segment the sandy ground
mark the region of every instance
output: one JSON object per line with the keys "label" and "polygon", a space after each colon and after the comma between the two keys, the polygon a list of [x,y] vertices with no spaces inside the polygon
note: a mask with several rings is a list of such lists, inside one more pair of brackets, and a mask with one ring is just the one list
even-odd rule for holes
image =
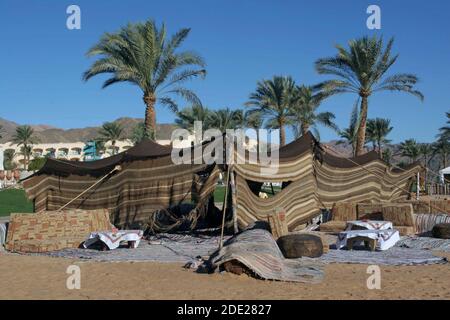
{"label": "sandy ground", "polygon": [[[147,262],[132,263],[128,262],[94,262],[78,261],[60,258],[12,255],[0,254],[0,282],[3,288],[0,292],[0,299],[213,299],[424,299],[450,299],[450,265],[408,266],[381,266],[381,290],[368,290],[366,283],[368,277],[366,265],[346,264],[332,264],[325,267],[326,276],[321,284],[303,284],[257,280],[245,275],[239,276],[227,273],[219,274],[199,274],[183,269],[180,264],[170,264]],[[81,272],[81,289],[68,290],[66,286],[67,275],[66,270],[70,264],[79,265]],[[450,254],[443,255],[450,259]]]}

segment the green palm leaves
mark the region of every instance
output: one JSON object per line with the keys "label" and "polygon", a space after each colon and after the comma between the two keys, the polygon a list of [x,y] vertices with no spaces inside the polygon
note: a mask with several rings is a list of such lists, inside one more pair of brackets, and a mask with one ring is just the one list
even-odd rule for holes
{"label": "green palm leaves", "polygon": [[324,112],[318,113],[317,110],[323,100],[330,96],[329,94],[317,86],[297,86],[291,77],[274,76],[272,79],[258,82],[257,87],[254,93],[250,94],[249,100],[246,104],[250,109],[251,112],[257,112],[265,121],[267,128],[280,130],[280,144],[285,145],[285,128],[288,124],[293,127],[296,138],[305,133],[311,128],[314,129],[316,124],[321,124],[337,131],[337,127],[333,121],[335,117],[333,113],[329,112]]}
{"label": "green palm leaves", "polygon": [[294,123],[293,126],[294,133],[297,138],[301,135],[306,134],[311,129],[315,131],[316,136],[319,136],[316,125],[319,124],[337,131],[339,130],[334,122],[335,116],[332,112],[317,112],[317,110],[320,105],[329,95],[317,86],[303,86],[296,87],[294,102],[291,111],[291,117]]}
{"label": "green palm leaves", "polygon": [[366,125],[368,109],[368,99],[373,93],[381,91],[399,91],[411,94],[423,100],[423,94],[414,88],[419,79],[413,74],[402,73],[386,76],[386,74],[393,64],[397,61],[398,55],[392,55],[393,38],[389,40],[385,47],[382,39],[375,36],[371,38],[365,37],[350,41],[347,49],[337,44],[336,48],[338,52],[336,56],[320,59],[315,62],[317,72],[320,74],[330,75],[336,77],[336,79],[326,81],[321,84],[321,88],[331,95],[346,93],[350,93],[357,94],[360,101],[359,122],[356,146],[356,155],[362,154],[365,143],[366,133]]}
{"label": "green palm leaves", "polygon": [[420,155],[420,146],[416,141],[415,139],[408,139],[406,140],[400,144],[400,147],[401,155],[409,158],[411,163],[415,162]]}
{"label": "green palm leaves", "polygon": [[191,29],[181,29],[168,39],[165,24],[158,28],[154,21],[150,20],[144,23],[129,24],[121,29],[116,33],[105,33],[97,44],[88,51],[87,55],[99,57],[83,75],[83,79],[87,80],[99,74],[111,74],[111,77],[104,82],[103,88],[119,82],[127,82],[138,86],[143,91],[143,100],[146,105],[145,120],[145,127],[149,137],[154,138],[156,125],[155,103],[159,103],[175,112],[179,109],[175,98],[181,98],[195,104],[201,104],[195,93],[184,86],[186,82],[198,77],[202,77],[206,74],[204,59],[193,51],[177,51],[188,35]]}
{"label": "green palm leaves", "polygon": [[440,138],[443,139],[450,140],[450,112],[448,112],[446,113],[447,119],[447,125],[439,129],[440,131]]}
{"label": "green palm leaves", "polygon": [[372,142],[374,146],[378,149],[378,153],[381,158],[383,153],[382,146],[392,141],[387,138],[388,134],[392,131],[393,127],[390,124],[390,119],[376,118],[374,119],[369,119],[367,122],[367,129],[366,133],[368,142]]}
{"label": "green palm leaves", "polygon": [[23,125],[17,127],[14,135],[12,141],[19,146],[21,146],[21,152],[24,157],[24,169],[26,169],[30,159],[32,150],[32,144],[38,143],[38,139],[35,137],[33,128],[27,125]]}
{"label": "green palm leaves", "polygon": [[251,93],[249,97],[249,101],[245,105],[260,112],[260,113],[266,120],[266,127],[272,129],[280,129],[280,144],[281,146],[285,145],[286,139],[285,126],[291,124],[292,124],[291,112],[295,95],[296,86],[294,80],[290,77],[275,76],[269,80],[258,81],[255,92]]}
{"label": "green palm leaves", "polygon": [[119,123],[115,122],[108,122],[104,123],[99,131],[99,138],[98,140],[103,142],[104,143],[108,142],[109,141],[111,142],[112,150],[112,154],[116,154],[117,152],[116,148],[115,147],[117,141],[122,139],[124,130],[122,126]]}

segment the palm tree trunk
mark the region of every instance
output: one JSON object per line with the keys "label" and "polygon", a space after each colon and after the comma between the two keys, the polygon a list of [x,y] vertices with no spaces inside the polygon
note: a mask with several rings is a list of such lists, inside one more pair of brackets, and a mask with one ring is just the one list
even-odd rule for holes
{"label": "palm tree trunk", "polygon": [[26,144],[25,143],[23,147],[24,155],[24,169],[26,172],[27,168],[28,158],[29,157],[28,152],[28,145]]}
{"label": "palm tree trunk", "polygon": [[156,120],[155,107],[156,97],[152,94],[145,94],[143,98],[144,102],[146,105],[144,124],[146,133],[150,139],[155,140],[156,134]]}
{"label": "palm tree trunk", "polygon": [[283,123],[280,123],[280,146],[284,146],[285,144],[286,137],[285,136],[285,128]]}
{"label": "palm tree trunk", "polygon": [[368,108],[368,97],[364,95],[365,96],[361,96],[361,103],[360,118],[360,122],[357,134],[356,152],[356,156],[363,154],[364,150],[365,140],[366,128],[366,124]]}
{"label": "palm tree trunk", "polygon": [[259,128],[256,128],[256,138],[257,142],[256,149],[257,153],[259,150],[259,145],[260,141]]}
{"label": "palm tree trunk", "polygon": [[381,141],[378,141],[378,152],[380,159],[384,158],[382,156],[382,150]]}
{"label": "palm tree trunk", "polygon": [[307,133],[309,129],[309,125],[307,124],[302,124],[301,127],[302,136],[305,136]]}

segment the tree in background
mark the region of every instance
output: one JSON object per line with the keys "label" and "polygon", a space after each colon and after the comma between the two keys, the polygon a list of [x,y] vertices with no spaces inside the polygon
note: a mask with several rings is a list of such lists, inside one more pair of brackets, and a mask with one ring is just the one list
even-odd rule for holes
{"label": "tree in background", "polygon": [[382,159],[390,166],[392,165],[392,161],[393,155],[392,150],[388,148],[386,148],[385,150],[384,148],[382,155]]}
{"label": "tree in background", "polygon": [[447,166],[447,160],[450,153],[450,142],[446,137],[441,135],[436,142],[432,144],[433,152],[433,156],[439,155],[441,159],[442,163],[442,168],[446,168]]}
{"label": "tree in background", "polygon": [[256,132],[257,147],[259,146],[260,142],[259,129],[261,129],[264,121],[261,112],[258,110],[247,110],[244,115],[245,123],[246,128],[254,129]]}
{"label": "tree in background", "polygon": [[428,180],[428,171],[429,163],[433,155],[433,151],[432,144],[426,143],[423,143],[419,144],[419,154],[422,158],[423,160],[423,164],[425,168],[425,182],[429,181]]}
{"label": "tree in background", "polygon": [[138,86],[143,91],[143,100],[146,106],[144,123],[148,136],[155,140],[156,120],[155,106],[157,102],[175,112],[179,109],[173,97],[177,96],[195,104],[201,104],[195,93],[183,86],[185,82],[197,77],[202,77],[206,74],[204,60],[197,54],[191,51],[177,51],[190,32],[188,28],[181,29],[169,39],[166,34],[166,29],[164,23],[159,29],[154,21],[150,20],[144,23],[129,24],[115,33],[105,33],[98,42],[87,52],[87,56],[100,56],[83,75],[85,82],[95,75],[107,73],[112,77],[104,82],[103,88],[119,82],[128,82]]}
{"label": "tree in background", "polygon": [[376,118],[374,119],[369,119],[367,122],[367,141],[372,142],[378,151],[379,156],[382,158],[383,153],[382,152],[382,146],[392,141],[387,138],[388,134],[392,131],[393,127],[389,125],[391,124],[389,119]]}
{"label": "tree in background", "polygon": [[295,81],[290,77],[275,76],[269,80],[258,81],[256,91],[249,95],[249,100],[246,104],[246,106],[251,107],[251,110],[258,110],[266,121],[266,128],[271,129],[280,129],[280,145],[284,146],[286,142],[286,135],[285,130],[286,126],[292,124],[291,114],[295,96]]}
{"label": "tree in background", "polygon": [[447,125],[439,129],[440,131],[440,137],[447,140],[450,140],[450,112],[448,112],[446,113],[447,119]]}
{"label": "tree in background", "polygon": [[13,170],[17,168],[17,164],[14,161],[15,155],[15,150],[13,149],[6,149],[4,152],[4,161],[3,163],[5,170]]}
{"label": "tree in background", "polygon": [[316,112],[320,105],[329,95],[318,87],[316,86],[298,86],[296,90],[294,101],[291,112],[293,121],[292,127],[296,138],[306,134],[311,128],[315,131],[317,138],[319,135],[316,125],[319,124],[332,129],[338,132],[338,128],[334,122],[335,116],[332,112]]}
{"label": "tree in background", "polygon": [[137,123],[132,132],[131,139],[134,145],[135,145],[148,138],[147,132],[146,131],[144,122],[141,122]]}
{"label": "tree in background", "polygon": [[181,128],[188,130],[194,134],[194,121],[202,121],[202,130],[206,130],[210,128],[210,117],[212,112],[208,108],[201,105],[195,105],[188,107],[186,107],[177,113],[177,117],[174,122]]}
{"label": "tree in background", "polygon": [[375,36],[371,38],[367,37],[351,40],[347,49],[339,45],[335,46],[339,53],[335,56],[316,60],[316,69],[319,74],[332,75],[337,77],[337,79],[325,81],[320,85],[331,94],[353,93],[358,95],[357,104],[360,100],[359,124],[356,145],[356,155],[362,154],[365,146],[366,130],[366,125],[368,110],[368,104],[369,98],[373,93],[381,91],[400,91],[409,93],[423,100],[423,94],[414,88],[418,80],[417,76],[410,74],[396,74],[385,77],[387,72],[397,59],[398,55],[392,56],[391,52],[393,41],[391,38],[384,49],[383,39]]}
{"label": "tree in background", "polygon": [[3,126],[1,124],[0,127],[0,139],[2,139]]}
{"label": "tree in background", "polygon": [[231,110],[230,108],[225,108],[217,110],[211,112],[208,117],[208,122],[211,128],[217,129],[224,133],[225,133],[227,129],[240,129],[244,127],[244,120],[243,111],[239,109],[235,110]]}
{"label": "tree in background", "polygon": [[352,155],[355,156],[356,154],[356,144],[358,128],[359,123],[358,116],[358,106],[359,105],[355,104],[352,111],[348,128],[339,131],[339,135],[341,139],[337,141],[337,144],[348,143],[352,148]]}
{"label": "tree in background", "polygon": [[415,139],[408,139],[401,143],[400,142],[400,147],[401,155],[410,159],[410,163],[415,163],[420,155],[420,150],[419,145],[416,141]]}
{"label": "tree in background", "polygon": [[17,127],[14,135],[12,141],[19,146],[21,146],[21,152],[24,157],[24,169],[25,171],[30,160],[32,145],[38,142],[38,139],[34,135],[34,130],[30,126],[26,125],[22,125]]}
{"label": "tree in background", "polygon": [[112,149],[112,153],[113,155],[117,153],[116,151],[117,151],[115,146],[117,141],[123,139],[123,134],[124,130],[123,128],[119,123],[115,122],[107,122],[102,125],[102,126],[99,131],[99,138],[98,140],[102,141],[105,143],[110,141],[111,143]]}

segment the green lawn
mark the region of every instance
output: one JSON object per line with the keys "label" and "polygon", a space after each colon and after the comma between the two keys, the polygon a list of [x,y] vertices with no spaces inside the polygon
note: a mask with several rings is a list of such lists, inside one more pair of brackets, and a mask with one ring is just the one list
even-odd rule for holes
{"label": "green lawn", "polygon": [[225,194],[225,186],[217,185],[214,192],[214,202],[223,202]]}
{"label": "green lawn", "polygon": [[11,213],[29,213],[33,212],[33,207],[32,203],[26,199],[24,190],[14,189],[10,189],[6,190],[0,191],[0,216],[7,216]]}

